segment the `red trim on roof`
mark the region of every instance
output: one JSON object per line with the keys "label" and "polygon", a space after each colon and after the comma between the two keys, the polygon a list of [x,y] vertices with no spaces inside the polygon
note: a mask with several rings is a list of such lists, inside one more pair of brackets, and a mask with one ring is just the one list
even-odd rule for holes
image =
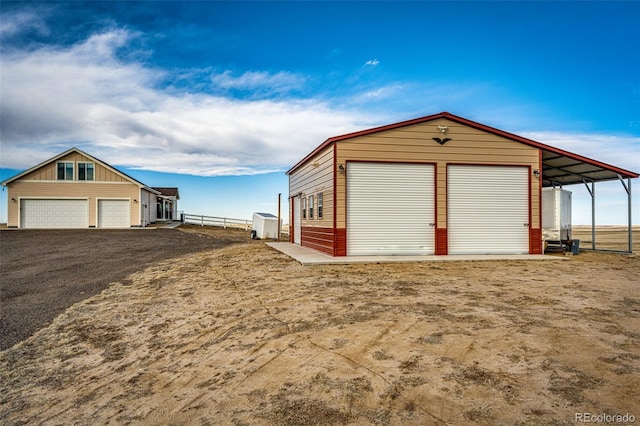
{"label": "red trim on roof", "polygon": [[395,123],[333,137],[328,139],[286,172],[289,175],[326,147],[336,142],[406,126],[428,122],[439,118],[443,118],[503,137],[540,149],[548,151],[615,172],[625,177],[634,178],[638,178],[640,175],[636,173],[576,154],[538,142],[504,131],[454,115],[448,112],[441,112],[441,113]]}
{"label": "red trim on roof", "polygon": [[450,120],[463,124],[501,136],[521,143],[564,156],[586,163],[606,169],[620,174],[624,177],[636,178],[640,176],[639,174],[605,163],[595,160],[538,142],[501,130],[466,119],[452,115],[448,115]]}

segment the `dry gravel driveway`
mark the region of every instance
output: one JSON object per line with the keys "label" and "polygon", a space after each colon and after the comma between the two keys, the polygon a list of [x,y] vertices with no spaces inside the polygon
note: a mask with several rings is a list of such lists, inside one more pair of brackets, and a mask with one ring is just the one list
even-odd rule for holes
{"label": "dry gravel driveway", "polygon": [[[249,233],[240,231],[230,232],[210,230],[210,235],[163,228],[156,229],[104,230],[0,230],[0,350],[6,349],[29,336],[42,327],[50,323],[56,316],[75,303],[101,292],[112,282],[124,280],[131,273],[139,271],[156,262],[208,249],[224,247],[234,243],[249,241]],[[183,230],[188,231],[195,227],[183,225]]]}

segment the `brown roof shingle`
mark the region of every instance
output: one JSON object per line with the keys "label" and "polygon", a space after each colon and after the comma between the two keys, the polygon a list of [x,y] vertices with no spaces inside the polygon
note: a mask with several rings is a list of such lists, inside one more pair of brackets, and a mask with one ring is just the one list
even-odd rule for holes
{"label": "brown roof shingle", "polygon": [[162,194],[160,195],[168,196],[172,196],[177,198],[175,199],[179,199],[179,195],[178,188],[176,187],[152,187],[152,189],[153,189],[160,192]]}

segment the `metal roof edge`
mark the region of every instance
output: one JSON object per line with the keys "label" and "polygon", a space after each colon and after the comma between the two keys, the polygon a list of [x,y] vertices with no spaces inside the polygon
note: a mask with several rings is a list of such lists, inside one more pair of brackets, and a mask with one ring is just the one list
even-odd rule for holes
{"label": "metal roof edge", "polygon": [[302,166],[314,156],[321,151],[332,144],[344,140],[411,125],[427,122],[439,118],[443,118],[481,130],[540,149],[549,151],[617,173],[630,178],[638,178],[640,174],[627,170],[577,154],[557,148],[508,132],[461,117],[448,112],[441,112],[436,114],[403,121],[350,133],[329,138],[325,141],[286,172],[289,175]]}
{"label": "metal roof edge", "polygon": [[32,167],[21,172],[1,182],[0,183],[1,186],[6,186],[10,183],[50,163],[55,161],[72,152],[78,148],[73,147],[69,149]]}
{"label": "metal roof edge", "polygon": [[442,112],[440,113],[431,115],[380,126],[328,138],[320,145],[291,168],[285,174],[289,175],[318,153],[333,143],[344,140],[388,130],[429,121],[439,118],[454,116],[448,112]]}
{"label": "metal roof edge", "polygon": [[536,141],[508,132],[479,123],[460,117],[451,114],[448,118],[459,123],[468,125],[475,128],[482,130],[534,147],[561,155],[605,169],[632,178],[637,178],[640,176],[638,173],[620,168],[588,157],[558,148]]}

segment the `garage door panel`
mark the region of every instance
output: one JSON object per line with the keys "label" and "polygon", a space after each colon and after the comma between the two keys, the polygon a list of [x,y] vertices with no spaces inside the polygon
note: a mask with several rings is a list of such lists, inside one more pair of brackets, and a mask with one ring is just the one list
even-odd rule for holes
{"label": "garage door panel", "polygon": [[528,184],[528,167],[474,166],[448,166],[448,253],[453,254],[515,254],[528,253],[528,228],[529,207]]}
{"label": "garage door panel", "polygon": [[88,200],[74,199],[22,199],[20,207],[20,228],[84,228],[88,227]]}
{"label": "garage door panel", "polygon": [[432,165],[416,164],[370,163],[349,163],[347,174],[347,249],[349,255],[387,255],[400,254],[407,255],[434,254],[434,169]]}
{"label": "garage door panel", "polygon": [[123,200],[98,200],[98,227],[103,228],[125,228],[130,227],[130,201],[125,199]]}

